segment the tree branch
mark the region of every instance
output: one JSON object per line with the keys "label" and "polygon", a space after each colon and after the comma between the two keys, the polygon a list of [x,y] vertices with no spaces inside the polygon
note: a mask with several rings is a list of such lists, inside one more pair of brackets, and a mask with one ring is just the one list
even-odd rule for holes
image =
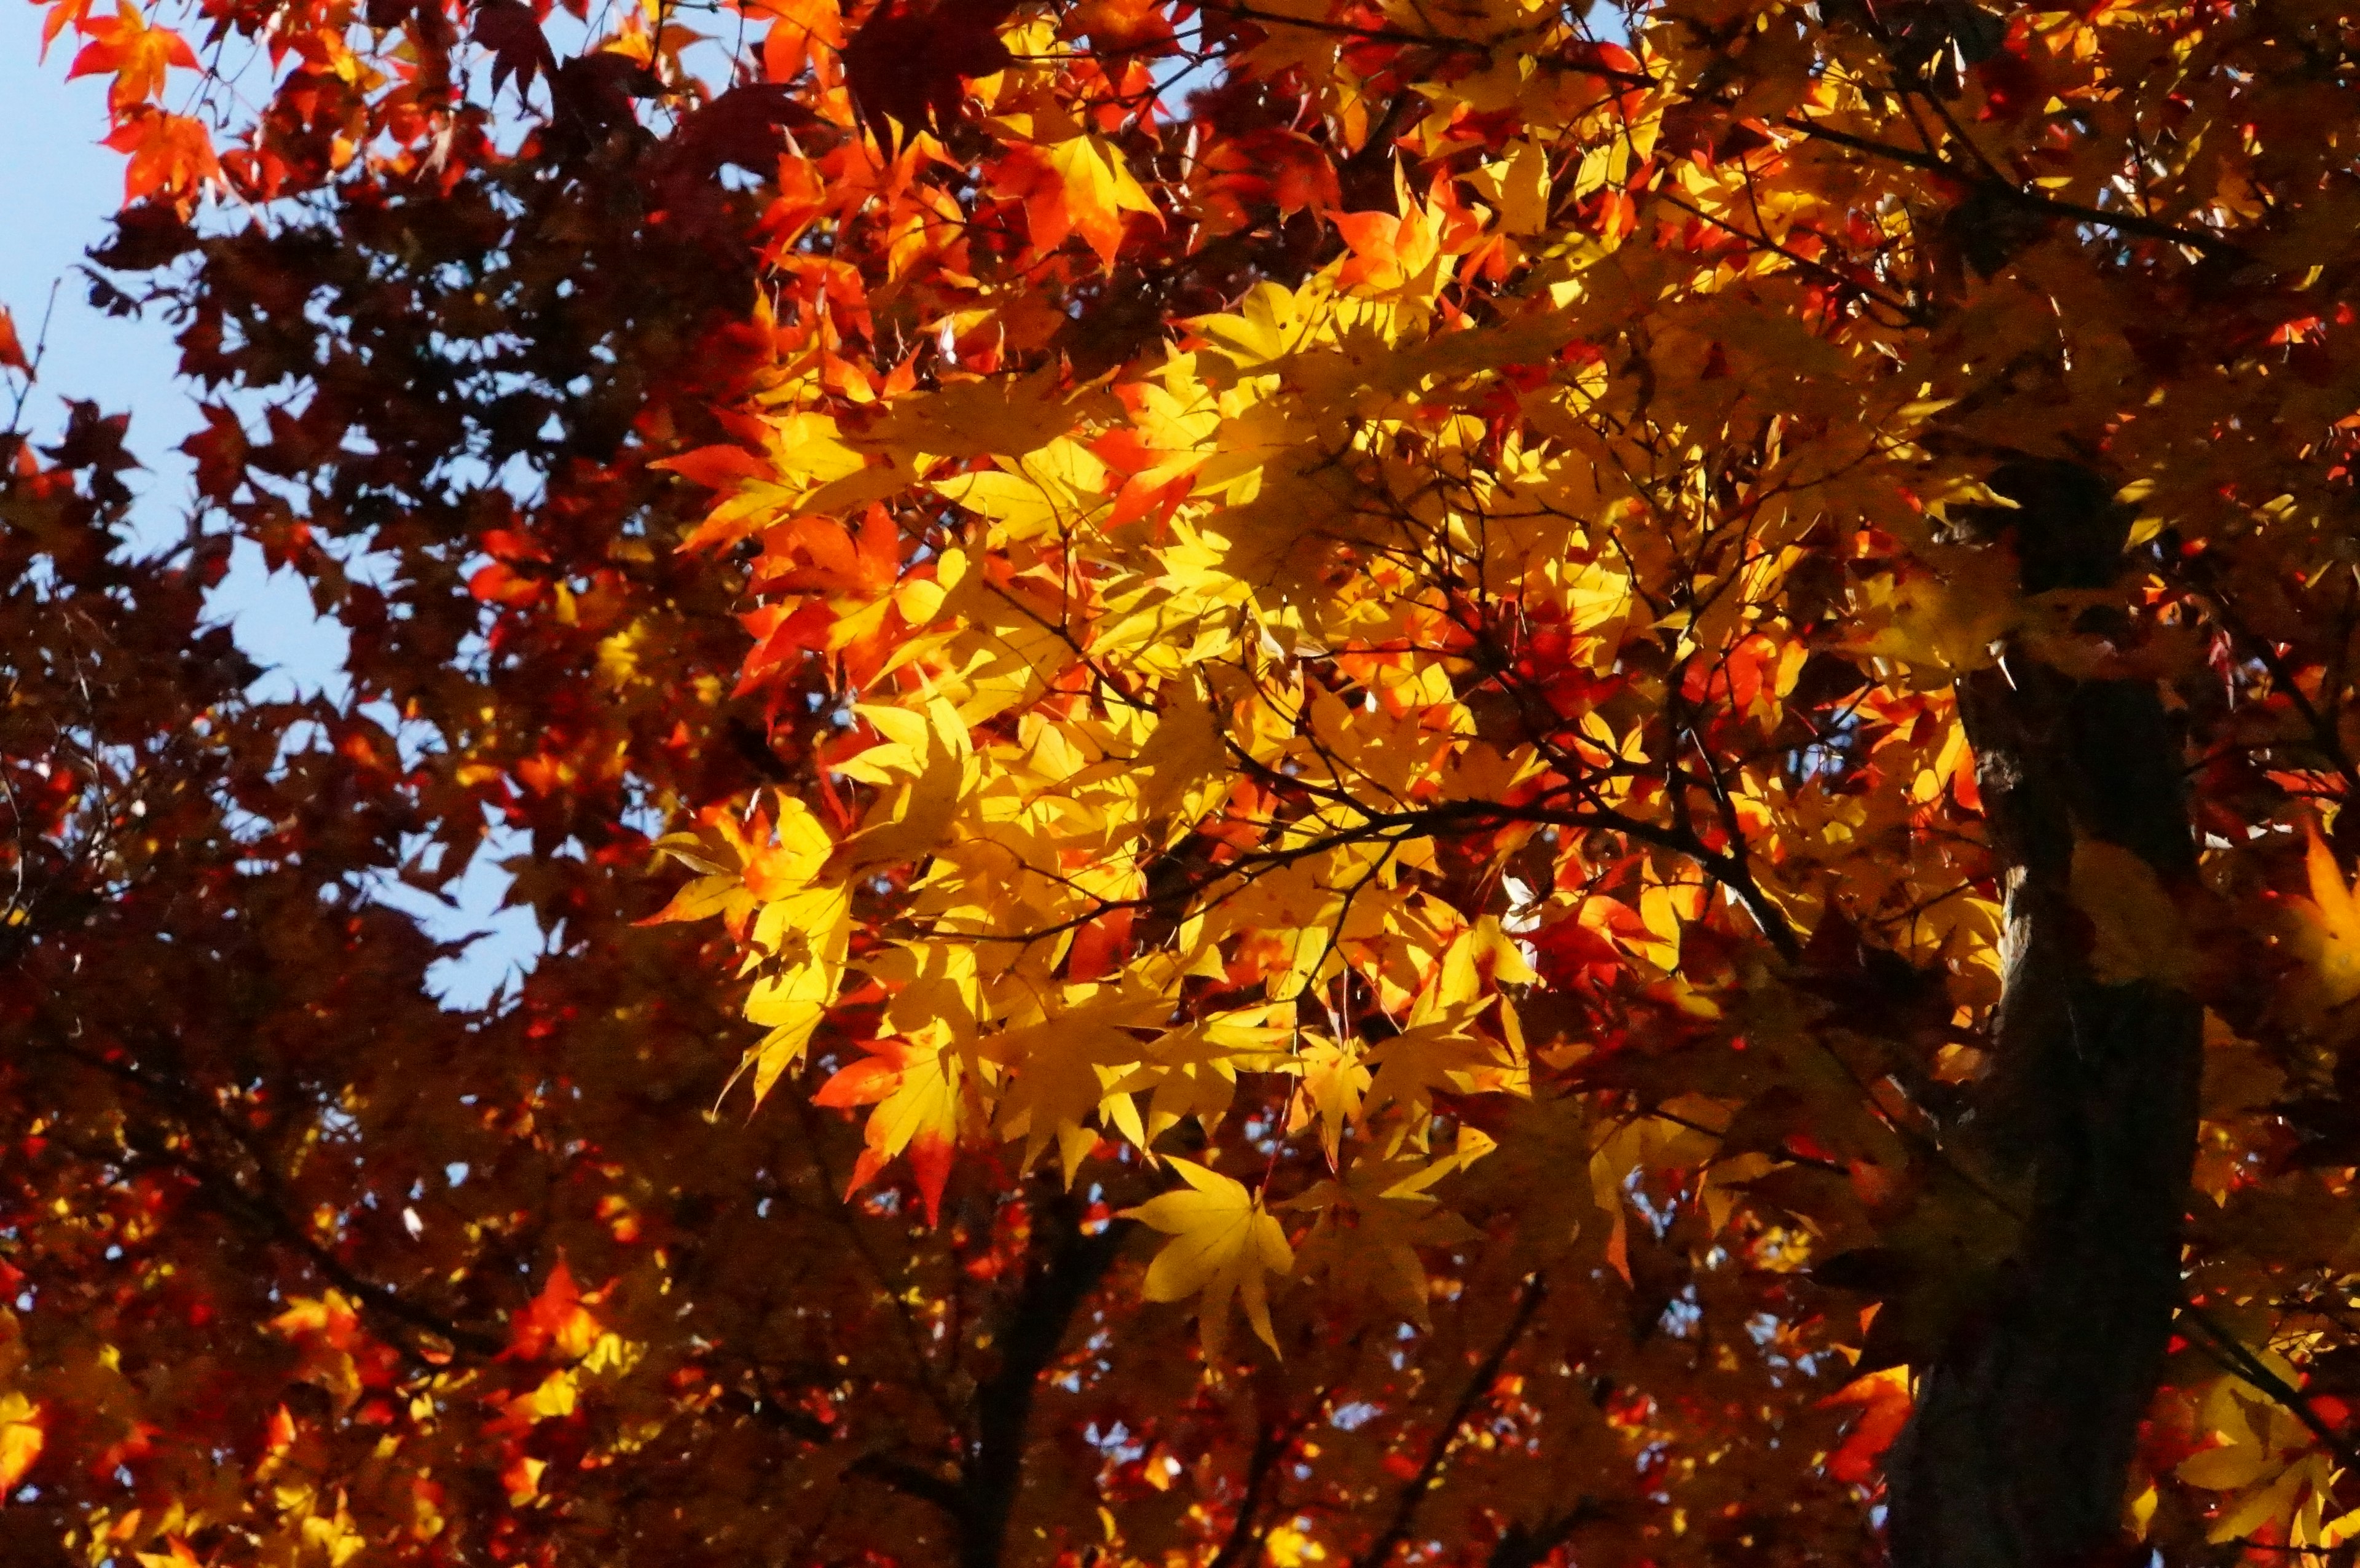
{"label": "tree branch", "polygon": [[1487,1568],[1535,1568],[1558,1547],[1566,1543],[1579,1528],[1599,1517],[1601,1512],[1593,1498],[1584,1496],[1568,1511],[1546,1519],[1536,1526],[1528,1527],[1520,1522],[1511,1526],[1499,1541],[1487,1563]]}
{"label": "tree branch", "polygon": [[[872,1480],[915,1500],[934,1506],[956,1523],[962,1519],[963,1499],[959,1485],[912,1461],[882,1453],[869,1453],[852,1462],[843,1473]],[[779,1399],[765,1388],[758,1394],[740,1389],[734,1390],[726,1402],[731,1407],[764,1421],[803,1443],[820,1446],[836,1440],[831,1427],[808,1412]]]}
{"label": "tree branch", "polygon": [[1787,115],[1778,124],[1805,136],[1958,180],[1973,191],[2027,211],[2106,227],[2117,232],[2186,245],[2216,257],[2243,257],[2244,249],[2212,233],[2186,228],[2138,214],[2112,212],[2028,191],[2009,181],[1962,171],[1948,158],[1841,131],[1799,115]]}
{"label": "tree branch", "polygon": [[2328,1450],[2347,1465],[2360,1465],[2360,1453],[2337,1433],[2303,1392],[2282,1378],[2239,1340],[2217,1324],[2202,1308],[2191,1304],[2182,1306],[2181,1315],[2212,1343],[2206,1353],[2225,1369],[2251,1384],[2295,1416]]}
{"label": "tree branch", "polygon": [[1546,1293],[1545,1277],[1535,1272],[1525,1279],[1507,1328],[1475,1369],[1445,1421],[1437,1428],[1420,1469],[1398,1495],[1392,1518],[1383,1531],[1353,1561],[1352,1568],[1382,1568],[1407,1537],[1419,1505],[1435,1485],[1468,1420],[1492,1387],[1508,1355],[1526,1331]]}
{"label": "tree branch", "polygon": [[1246,1490],[1240,1500],[1230,1530],[1208,1568],[1246,1568],[1249,1552],[1257,1553],[1264,1532],[1256,1525],[1271,1479],[1301,1424],[1272,1421],[1261,1427],[1249,1462]]}
{"label": "tree branch", "polygon": [[[367,1279],[350,1267],[285,1209],[275,1177],[242,1137],[235,1140],[255,1168],[261,1194],[250,1193],[239,1181],[172,1148],[164,1140],[133,1142],[126,1137],[125,1154],[176,1171],[187,1179],[215,1211],[264,1237],[300,1254],[331,1286],[354,1301],[357,1308],[478,1355],[495,1355],[506,1345],[505,1336],[496,1331],[463,1325],[410,1299],[397,1287]],[[207,1121],[225,1121],[219,1108],[185,1087],[144,1072],[131,1062],[115,1061],[53,1040],[47,1044],[48,1053],[114,1077],[185,1116],[194,1107]]]}
{"label": "tree branch", "polygon": [[1033,1264],[994,1338],[1001,1357],[998,1369],[976,1390],[974,1428],[963,1461],[957,1498],[962,1568],[996,1568],[1002,1556],[1007,1525],[1021,1487],[1031,1413],[1041,1378],[1057,1356],[1069,1324],[1120,1250],[1120,1235],[1111,1224],[1094,1235],[1082,1235],[1076,1207],[1062,1191],[1034,1209]]}

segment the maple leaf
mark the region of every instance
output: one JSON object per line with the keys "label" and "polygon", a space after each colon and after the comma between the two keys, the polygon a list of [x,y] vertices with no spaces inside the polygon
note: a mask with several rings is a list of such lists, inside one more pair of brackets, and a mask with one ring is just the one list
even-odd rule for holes
{"label": "maple leaf", "polygon": [[688,115],[677,130],[660,182],[669,201],[682,205],[708,194],[716,173],[728,166],[762,173],[773,167],[787,139],[781,132],[809,122],[808,110],[778,83],[747,83],[735,86]]}
{"label": "maple leaf", "polygon": [[765,72],[771,83],[787,84],[800,75],[811,60],[814,44],[841,53],[847,44],[843,16],[835,0],[750,0],[738,8],[750,15],[762,15],[774,18],[762,44]]}
{"label": "maple leaf", "polygon": [[1043,253],[1055,249],[1070,235],[1079,235],[1109,268],[1124,245],[1124,212],[1156,213],[1155,205],[1128,167],[1120,153],[1096,136],[1080,136],[1043,147],[1019,147],[1001,159],[995,178],[1000,190],[1023,204],[1033,245]]}
{"label": "maple leaf", "polygon": [[1300,1262],[1306,1276],[1325,1276],[1347,1292],[1373,1294],[1413,1323],[1430,1327],[1430,1290],[1419,1247],[1457,1246],[1478,1240],[1480,1235],[1460,1216],[1442,1207],[1428,1188],[1448,1174],[1466,1168],[1491,1147],[1490,1138],[1466,1128],[1454,1153],[1429,1163],[1362,1152],[1338,1179],[1325,1179],[1285,1205],[1318,1215],[1311,1235],[1305,1241]]}
{"label": "maple leaf", "polygon": [[947,378],[934,393],[900,398],[859,437],[863,447],[908,450],[940,457],[1022,456],[1038,450],[1073,429],[1088,408],[1064,391],[1059,366],[1050,363],[1022,377]]}
{"label": "maple leaf", "polygon": [[858,121],[891,158],[901,140],[926,130],[943,136],[958,114],[966,82],[1006,70],[1012,59],[997,34],[1014,8],[1013,0],[940,0],[923,6],[908,0],[880,0],[842,49],[844,71]]}
{"label": "maple leaf", "polygon": [[674,859],[701,874],[680,888],[663,909],[640,923],[650,925],[722,916],[766,948],[776,948],[780,932],[747,923],[756,909],[779,905],[782,913],[770,917],[770,926],[782,930],[793,922],[785,911],[808,891],[835,850],[835,844],[810,808],[795,797],[781,793],[776,799],[778,815],[775,825],[767,812],[758,811],[743,826],[730,815],[721,815],[696,831],[666,834],[652,846],[656,857]]}
{"label": "maple leaf", "polygon": [[853,920],[849,888],[836,886],[810,887],[760,906],[752,937],[765,953],[770,969],[752,986],[744,1008],[747,1019],[768,1031],[747,1053],[738,1072],[753,1072],[752,1093],[758,1105],[785,1071],[798,1062],[837,996],[851,939]]}
{"label": "maple leaf", "polygon": [[471,38],[493,51],[492,89],[496,95],[504,82],[513,77],[521,102],[539,74],[545,72],[556,78],[558,63],[534,9],[520,0],[477,0]]}
{"label": "maple leaf", "polygon": [[578,1360],[588,1354],[602,1331],[596,1319],[583,1303],[581,1294],[565,1262],[561,1259],[552,1270],[541,1292],[510,1320],[508,1346],[503,1355],[524,1360],[539,1359],[552,1351],[568,1360]]}
{"label": "maple leaf", "polygon": [[149,27],[134,0],[118,0],[113,17],[87,26],[92,40],[78,53],[68,72],[69,78],[104,72],[115,73],[107,96],[111,110],[119,117],[162,96],[168,68],[197,69],[200,63],[185,39],[169,28]]}
{"label": "maple leaf", "polygon": [[200,492],[225,502],[243,481],[245,466],[252,449],[241,421],[229,409],[209,404],[199,408],[206,425],[182,442],[180,450],[193,460]]}
{"label": "maple leaf", "polygon": [[[2298,1501],[2307,1490],[2320,1498],[2333,1494],[2328,1454],[2311,1449],[2312,1434],[2291,1413],[2255,1399],[2239,1378],[2223,1378],[2203,1401],[2203,1425],[2220,1443],[2199,1450],[2174,1467],[2174,1477],[2194,1487],[2223,1494],[2205,1539],[2217,1544],[2246,1538],[2274,1522],[2295,1518],[2296,1534],[2323,1538],[2327,1532],[2322,1508],[2313,1503],[2307,1526],[2297,1515]],[[2284,1378],[2295,1370],[2273,1352],[2247,1350],[2260,1376]],[[2355,1523],[2348,1515],[2337,1522],[2347,1534]]]}
{"label": "maple leaf", "polygon": [[1485,1004],[1465,1004],[1443,1009],[1371,1046],[1363,1058],[1372,1071],[1362,1114],[1369,1116],[1388,1106],[1397,1106],[1414,1125],[1432,1111],[1435,1093],[1463,1094],[1473,1092],[1486,1075],[1495,1073],[1509,1060],[1498,1044],[1469,1030]]}
{"label": "maple leaf", "polygon": [[38,1460],[45,1446],[46,1432],[42,1409],[19,1392],[0,1395],[0,1498],[15,1491]]}
{"label": "maple leaf", "polygon": [[2319,978],[2325,1000],[2331,1006],[2339,1006],[2360,995],[2360,898],[2344,883],[2333,855],[2314,830],[2309,833],[2306,864],[2310,900],[2297,907],[2304,909],[2308,956]]}
{"label": "maple leaf", "polygon": [[39,59],[46,60],[49,49],[58,36],[71,25],[79,32],[87,31],[87,14],[93,0],[54,0],[43,20]]}
{"label": "maple leaf", "polygon": [[104,145],[129,155],[126,167],[125,188],[126,203],[158,196],[185,210],[205,186],[223,182],[223,170],[207,127],[198,119],[140,107],[106,136]]}
{"label": "maple leaf", "polygon": [[1173,1302],[1201,1294],[1198,1311],[1201,1338],[1208,1365],[1218,1360],[1231,1300],[1237,1300],[1257,1336],[1275,1353],[1279,1349],[1268,1314],[1266,1274],[1284,1275],[1292,1267],[1293,1253],[1280,1224],[1242,1184],[1192,1161],[1175,1158],[1168,1161],[1189,1190],[1169,1192],[1121,1213],[1173,1237],[1156,1255],[1142,1287],[1146,1300]]}
{"label": "maple leaf", "polygon": [[950,704],[937,697],[920,713],[885,705],[865,706],[859,712],[886,735],[888,742],[847,763],[840,770],[848,777],[891,787],[868,815],[850,846],[858,864],[867,865],[910,860],[932,854],[941,844],[978,770],[967,726]]}
{"label": "maple leaf", "polygon": [[1160,0],[1085,0],[1065,21],[1066,32],[1088,38],[1097,49],[1113,53],[1147,50],[1159,44],[1168,45],[1175,39],[1171,16]]}
{"label": "maple leaf", "polygon": [[814,1104],[834,1107],[874,1105],[864,1130],[865,1146],[847,1185],[847,1196],[868,1183],[894,1158],[907,1152],[930,1225],[938,1223],[942,1192],[952,1164],[963,1118],[966,1073],[956,1051],[947,1045],[902,1038],[859,1041],[866,1057],[836,1072],[814,1096]]}
{"label": "maple leaf", "polygon": [[35,372],[27,357],[12,316],[5,307],[0,307],[0,367],[14,369],[31,378]]}
{"label": "maple leaf", "polygon": [[1023,1164],[1031,1166],[1054,1138],[1058,1146],[1066,1183],[1070,1188],[1082,1160],[1098,1139],[1083,1124],[1092,1114],[1143,1146],[1147,1139],[1128,1094],[1109,1087],[1143,1056],[1146,1048],[1127,1029],[1150,1021],[1164,1009],[1159,999],[1118,995],[1087,1001],[1038,1023],[996,1032],[978,1042],[978,1055],[1013,1069],[1013,1079],[999,1094],[999,1129],[1003,1138],[1024,1138]]}
{"label": "maple leaf", "polygon": [[1316,1116],[1320,1125],[1322,1144],[1331,1165],[1335,1164],[1345,1127],[1360,1124],[1371,1074],[1356,1042],[1320,1040],[1306,1043],[1298,1053],[1306,1105],[1304,1116]]}
{"label": "maple leaf", "polygon": [[1137,768],[1141,777],[1141,808],[1153,820],[1178,811],[1184,819],[1198,814],[1189,808],[1192,801],[1200,806],[1207,789],[1226,779],[1229,757],[1219,715],[1192,681],[1170,682],[1156,725],[1138,752]]}
{"label": "maple leaf", "polygon": [[1111,1092],[1126,1094],[1147,1092],[1151,1100],[1143,1128],[1143,1143],[1150,1145],[1182,1119],[1194,1117],[1208,1133],[1216,1128],[1234,1100],[1239,1072],[1259,1066],[1266,1068],[1284,1060],[1284,1044],[1294,1033],[1285,1004],[1218,1012],[1163,1034],[1146,1047],[1139,1065],[1111,1085]]}
{"label": "maple leaf", "polygon": [[1860,643],[1861,648],[1956,675],[1992,666],[2001,638],[2022,619],[2023,610],[2015,593],[2016,567],[2005,553],[1986,550],[1948,550],[1936,552],[1938,570],[1912,575],[1896,589],[1891,604],[1890,625]]}
{"label": "maple leaf", "polygon": [[1907,1367],[1887,1367],[1856,1379],[1821,1401],[1823,1408],[1848,1405],[1862,1406],[1862,1413],[1847,1432],[1841,1444],[1825,1461],[1830,1475],[1851,1484],[1866,1484],[1874,1476],[1875,1462],[1892,1444],[1906,1425],[1912,1407],[1909,1375]]}

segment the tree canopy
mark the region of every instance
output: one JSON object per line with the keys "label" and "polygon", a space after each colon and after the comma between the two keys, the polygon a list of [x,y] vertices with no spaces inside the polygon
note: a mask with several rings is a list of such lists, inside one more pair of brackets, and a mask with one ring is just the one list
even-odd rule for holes
{"label": "tree canopy", "polygon": [[[101,305],[169,322],[203,418],[184,528],[132,517],[137,430],[78,403],[54,442],[24,433],[49,364],[25,304],[0,329],[16,411],[0,451],[0,1537],[31,1563],[1131,1566],[1898,1563],[1907,1568],[2345,1562],[2360,1552],[2360,507],[2359,24],[2312,0],[2151,0],[1995,11],[1972,1],[1127,0],[43,0],[51,69],[104,76],[124,205],[85,281]],[[348,694],[273,696],[206,604],[247,544],[349,634]],[[480,1009],[438,1005],[428,972],[453,954],[406,913],[496,855],[544,939],[528,975]]]}

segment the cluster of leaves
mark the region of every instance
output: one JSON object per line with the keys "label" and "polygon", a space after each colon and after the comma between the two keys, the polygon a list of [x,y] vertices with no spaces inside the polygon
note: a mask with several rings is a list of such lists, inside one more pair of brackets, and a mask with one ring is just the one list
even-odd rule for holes
{"label": "cluster of leaves", "polygon": [[[1169,1163],[1187,1187],[1131,1213],[1175,1236],[1142,1283],[1153,1300],[1196,1295],[1211,1363],[1233,1300],[1273,1350],[1453,1294],[1419,1259],[1514,1260],[1534,1279],[1627,1279],[1639,1317],[1780,1387],[1797,1351],[1744,1325],[1810,1334],[1820,1359],[1867,1375],[1935,1353],[2006,1252],[2012,1203],[1950,1135],[1999,986],[1998,908],[1951,683],[2010,648],[2068,672],[2168,683],[2200,769],[2206,888],[2172,894],[2094,847],[2077,879],[2102,975],[2188,985],[2219,1022],[2215,1090],[2191,1297],[2207,1307],[2146,1461],[2141,1530],[2332,1548],[2346,1530],[2333,1421],[2302,1426],[2311,1458],[2194,1411],[2226,1388],[2291,1394],[2308,1374],[2267,1356],[2337,1342],[2317,1308],[2349,1268],[2346,1171],[2256,1138],[2237,1118],[2292,1097],[2327,1116],[2339,991],[2300,968],[2299,870],[2302,826],[2343,792],[2348,512],[2351,123],[2326,96],[2349,66],[2337,18],[2138,7],[1992,17],[1652,7],[1629,47],[1553,9],[1174,13],[1114,36],[1091,9],[1008,24],[1006,68],[975,74],[963,120],[879,86],[869,101],[935,132],[902,147],[888,191],[786,207],[805,286],[745,440],[680,465],[721,492],[695,545],[754,543],[751,683],[829,662],[843,702],[809,781],[666,845],[698,873],[669,912],[723,915],[747,953],[755,1095],[820,1052],[819,1105],[872,1105],[857,1184],[901,1156],[932,1213],[958,1149],[1004,1142],[1073,1184]],[[1994,468],[2046,461],[2104,472],[2130,507],[2136,570],[2103,593],[2045,583],[1992,547]],[[1708,1427],[1666,1445],[1705,1555],[1756,1540],[1807,1486],[1786,1475],[1771,1508],[1728,1500],[1776,1461]],[[1168,121],[1133,71],[1211,52],[1221,78]],[[1868,1334],[1791,1281],[1817,1270],[1885,1301]],[[1538,1200],[1570,1158],[1580,1189]],[[2257,1247],[2249,1203],[2284,1216]]]}
{"label": "cluster of leaves", "polygon": [[[0,1478],[11,1530],[73,1562],[1491,1563],[1872,1560],[1875,1459],[1908,1409],[1907,1379],[1987,1299],[2023,1203],[1962,1125],[2002,986],[2000,895],[1953,684],[2005,659],[2159,686],[2183,728],[2204,868],[2182,888],[2094,845],[2074,866],[2093,970],[2193,992],[2212,1031],[2182,1334],[2142,1440],[2126,1524],[2175,1563],[2339,1550],[2360,1529],[2352,1224],[2360,912],[2338,864],[2360,847],[2355,684],[2354,27],[2332,6],[1666,4],[1622,15],[1522,3],[747,0],[704,41],[665,4],[598,17],[561,60],[547,6],[207,3],[188,33],[62,3],[131,161],[109,299],[170,314],[207,407],[187,541],[155,560],[126,546],[120,426],[82,411],[49,461],[12,438],[5,506],[9,1060],[0,1066]],[[472,1016],[425,996],[434,948],[391,903],[449,890],[497,822],[530,842],[514,888],[550,940],[515,996]],[[262,702],[202,604],[238,540],[299,573],[352,638],[348,699]],[[2001,494],[2040,463],[2100,475],[2129,516],[2129,554],[2058,588]],[[661,909],[639,879],[653,848],[692,873]],[[682,63],[716,43],[731,52],[723,91]]]}

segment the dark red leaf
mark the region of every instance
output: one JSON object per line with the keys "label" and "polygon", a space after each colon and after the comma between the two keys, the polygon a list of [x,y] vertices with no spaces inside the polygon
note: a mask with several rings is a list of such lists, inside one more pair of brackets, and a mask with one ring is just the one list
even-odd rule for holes
{"label": "dark red leaf", "polygon": [[930,7],[912,6],[900,0],[887,0],[851,38],[842,55],[847,82],[861,124],[890,155],[897,150],[896,124],[904,138],[923,129],[939,133],[956,115],[965,81],[993,74],[1012,62],[997,31],[1013,9],[1012,0],[945,0]]}
{"label": "dark red leaf", "polygon": [[496,95],[506,79],[514,76],[520,98],[526,94],[538,73],[547,72],[554,79],[558,65],[532,8],[516,0],[486,0],[476,7],[472,40],[493,51],[492,88]]}

